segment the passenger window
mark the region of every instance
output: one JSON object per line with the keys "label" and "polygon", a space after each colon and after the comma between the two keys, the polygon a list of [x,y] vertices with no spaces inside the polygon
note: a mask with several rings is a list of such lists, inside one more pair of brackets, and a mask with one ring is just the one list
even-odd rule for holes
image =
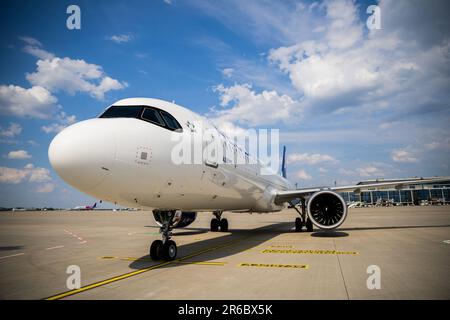
{"label": "passenger window", "polygon": [[168,127],[173,130],[182,129],[181,125],[178,122],[175,118],[168,113],[164,111],[161,110],[160,113],[164,120],[167,126]]}
{"label": "passenger window", "polygon": [[142,115],[142,119],[152,122],[161,126],[164,126],[164,123],[158,113],[157,110],[146,108],[143,113]]}

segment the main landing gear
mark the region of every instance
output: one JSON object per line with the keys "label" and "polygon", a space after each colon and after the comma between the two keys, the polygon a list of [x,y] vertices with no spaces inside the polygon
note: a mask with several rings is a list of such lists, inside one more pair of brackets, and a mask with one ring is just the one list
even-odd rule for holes
{"label": "main landing gear", "polygon": [[215,232],[219,231],[219,227],[221,232],[226,232],[228,231],[228,223],[227,219],[221,219],[222,211],[216,211],[212,214],[216,217],[211,220],[211,222],[210,227],[211,231]]}
{"label": "main landing gear", "polygon": [[305,199],[301,199],[301,210],[299,210],[297,206],[293,206],[294,209],[298,212],[300,216],[295,219],[295,230],[296,232],[300,232],[302,231],[302,227],[305,226],[308,232],[312,232],[313,230],[313,225],[312,221],[308,218],[307,219]]}
{"label": "main landing gear", "polygon": [[159,211],[160,210],[153,212],[159,216],[161,223],[160,232],[162,235],[162,240],[156,240],[151,244],[150,251],[150,257],[154,260],[162,260],[160,259],[169,260],[175,260],[177,253],[177,247],[175,242],[170,239],[172,235],[172,228],[173,220],[175,216],[175,210],[167,211]]}

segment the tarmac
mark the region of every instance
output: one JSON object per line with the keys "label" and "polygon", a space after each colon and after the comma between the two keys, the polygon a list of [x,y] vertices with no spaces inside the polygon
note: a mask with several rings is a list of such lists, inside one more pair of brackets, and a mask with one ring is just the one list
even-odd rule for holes
{"label": "tarmac", "polygon": [[[229,232],[209,232],[211,213],[200,213],[193,224],[183,229],[175,229],[173,238],[178,246],[178,258],[173,262],[152,261],[148,254],[150,243],[156,239],[160,239],[159,230],[150,211],[64,211],[0,212],[0,299],[241,299],[259,300],[270,299],[450,299],[450,206],[412,206],[406,207],[350,208],[348,218],[340,228],[333,232],[320,231],[295,233],[293,229],[297,213],[292,209],[270,214],[224,213],[229,222]],[[73,289],[73,280],[80,270],[80,289]]]}

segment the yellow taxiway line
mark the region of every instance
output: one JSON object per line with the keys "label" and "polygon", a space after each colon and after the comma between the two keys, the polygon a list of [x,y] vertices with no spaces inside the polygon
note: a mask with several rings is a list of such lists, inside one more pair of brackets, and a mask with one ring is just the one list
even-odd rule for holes
{"label": "yellow taxiway line", "polygon": [[[174,263],[184,264],[188,264],[209,265],[215,265],[222,266],[226,264],[226,262],[214,261],[183,261],[175,260]],[[143,258],[125,257],[105,256],[101,257],[100,258],[100,259],[109,260],[114,259],[126,261],[136,261],[143,262],[154,261],[150,258]]]}
{"label": "yellow taxiway line", "polygon": [[159,268],[175,263],[183,263],[183,261],[196,256],[225,247],[231,246],[245,239],[232,240],[221,245],[198,251],[178,259],[172,261],[168,261],[146,268],[127,273],[114,277],[101,281],[90,284],[82,287],[78,289],[71,290],[66,292],[45,298],[44,300],[57,300],[80,293],[89,290],[121,280],[128,278]]}
{"label": "yellow taxiway line", "polygon": [[263,253],[271,253],[292,254],[323,254],[344,255],[358,255],[359,253],[355,251],[347,251],[327,250],[310,250],[290,249],[265,249],[260,252]]}

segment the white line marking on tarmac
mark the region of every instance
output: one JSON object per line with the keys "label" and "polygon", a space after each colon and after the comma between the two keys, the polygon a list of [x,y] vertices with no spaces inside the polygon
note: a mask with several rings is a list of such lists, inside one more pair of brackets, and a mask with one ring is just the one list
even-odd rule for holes
{"label": "white line marking on tarmac", "polygon": [[78,244],[83,244],[87,242],[86,240],[83,241],[83,238],[78,236],[78,235],[69,231],[65,229],[64,230],[65,232],[71,235],[75,238],[76,238],[81,241],[83,242],[79,242]]}
{"label": "white line marking on tarmac", "polygon": [[24,255],[24,253],[17,253],[19,254],[15,254],[7,256],[0,257],[0,259],[8,258],[17,256]]}
{"label": "white line marking on tarmac", "polygon": [[51,247],[44,249],[47,250],[51,250],[65,247],[62,245],[59,246]]}
{"label": "white line marking on tarmac", "polygon": [[447,244],[450,244],[450,240],[444,240],[443,242]]}

